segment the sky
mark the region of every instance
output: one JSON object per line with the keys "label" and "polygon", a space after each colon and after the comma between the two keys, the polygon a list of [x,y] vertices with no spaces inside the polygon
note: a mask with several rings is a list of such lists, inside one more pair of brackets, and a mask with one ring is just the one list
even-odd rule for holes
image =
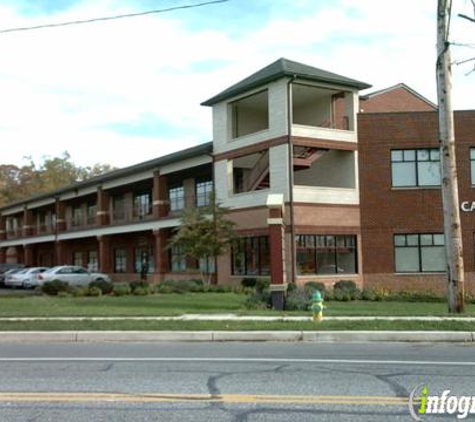
{"label": "sky", "polygon": [[[403,82],[436,103],[435,61],[436,57],[436,2],[432,0],[230,0],[224,3],[132,18],[78,25],[0,34],[0,164],[23,164],[28,156],[37,163],[68,151],[77,165],[88,166],[99,163],[123,167],[212,140],[211,108],[199,106],[205,100],[281,57],[307,64],[371,84],[370,92]],[[0,30],[131,13],[199,3],[204,0],[0,0]],[[451,32],[453,67],[453,103],[455,109],[474,109],[475,78],[474,63],[454,64],[475,57],[475,24],[459,17],[458,13],[475,16],[471,0],[453,0]]]}

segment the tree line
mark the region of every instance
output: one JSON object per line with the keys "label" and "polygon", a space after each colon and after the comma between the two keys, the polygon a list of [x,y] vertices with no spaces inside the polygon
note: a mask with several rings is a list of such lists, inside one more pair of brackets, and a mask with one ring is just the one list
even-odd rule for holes
{"label": "tree line", "polygon": [[60,157],[46,157],[41,164],[36,164],[31,157],[26,157],[27,163],[20,166],[12,164],[0,164],[0,206],[24,199],[31,196],[44,193],[79,182],[83,181],[92,177],[97,176],[114,169],[111,165],[98,163],[91,166],[82,167],[77,165],[72,161],[69,153],[66,150]]}

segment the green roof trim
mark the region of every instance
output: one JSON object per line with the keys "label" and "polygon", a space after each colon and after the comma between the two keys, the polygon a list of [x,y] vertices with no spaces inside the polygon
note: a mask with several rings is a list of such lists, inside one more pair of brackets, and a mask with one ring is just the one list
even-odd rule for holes
{"label": "green roof trim", "polygon": [[332,83],[352,88],[356,88],[360,90],[370,88],[369,84],[349,78],[317,68],[283,58],[281,58],[230,87],[213,97],[201,103],[201,105],[210,106],[268,83],[286,77],[296,77],[308,81]]}

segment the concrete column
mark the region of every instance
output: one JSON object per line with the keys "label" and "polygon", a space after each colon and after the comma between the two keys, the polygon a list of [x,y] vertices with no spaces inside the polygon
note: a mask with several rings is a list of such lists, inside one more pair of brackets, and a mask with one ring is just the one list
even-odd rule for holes
{"label": "concrete column", "polygon": [[168,185],[166,176],[161,176],[158,171],[154,172],[153,181],[152,199],[153,201],[153,215],[154,219],[158,219],[167,216],[168,212]]}
{"label": "concrete column", "polygon": [[97,191],[97,225],[101,226],[110,225],[110,196],[108,192],[104,191],[102,187],[99,187]]}
{"label": "concrete column", "polygon": [[99,271],[106,273],[112,273],[111,249],[110,246],[110,236],[98,236],[97,238],[99,245],[98,249],[99,261]]}
{"label": "concrete column", "polygon": [[60,201],[58,197],[55,204],[56,218],[56,231],[59,232],[64,232],[66,229],[66,217],[65,213],[66,209],[64,202]]}
{"label": "concrete column", "polygon": [[169,272],[169,252],[166,248],[169,236],[167,230],[163,229],[153,231],[154,234],[155,242],[154,248],[155,272],[158,276],[158,280],[161,281],[164,279],[166,273]]}
{"label": "concrete column", "polygon": [[63,241],[56,241],[55,244],[55,265],[66,265],[65,246],[65,242]]}
{"label": "concrete column", "polygon": [[28,210],[25,206],[23,216],[23,229],[22,233],[23,237],[27,237],[32,236],[33,232],[33,214],[31,210]]}
{"label": "concrete column", "polygon": [[28,267],[30,267],[35,266],[34,247],[33,245],[29,244],[28,245],[24,245],[24,264]]}
{"label": "concrete column", "polygon": [[270,289],[272,296],[273,307],[278,310],[282,310],[284,306],[284,299],[287,286],[285,272],[285,228],[283,220],[284,214],[284,198],[282,194],[268,194],[267,204],[269,211],[268,225],[269,235],[269,241],[271,260],[271,280]]}

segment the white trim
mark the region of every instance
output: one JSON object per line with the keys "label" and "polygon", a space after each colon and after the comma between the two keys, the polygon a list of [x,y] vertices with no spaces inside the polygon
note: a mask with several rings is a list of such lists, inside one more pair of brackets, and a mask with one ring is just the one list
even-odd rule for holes
{"label": "white trim", "polygon": [[267,220],[267,224],[270,225],[283,225],[283,218],[268,218]]}
{"label": "white trim", "polygon": [[162,166],[159,171],[161,176],[170,173],[188,169],[202,165],[212,163],[212,157],[208,155],[199,155],[201,156],[193,157],[188,159]]}

